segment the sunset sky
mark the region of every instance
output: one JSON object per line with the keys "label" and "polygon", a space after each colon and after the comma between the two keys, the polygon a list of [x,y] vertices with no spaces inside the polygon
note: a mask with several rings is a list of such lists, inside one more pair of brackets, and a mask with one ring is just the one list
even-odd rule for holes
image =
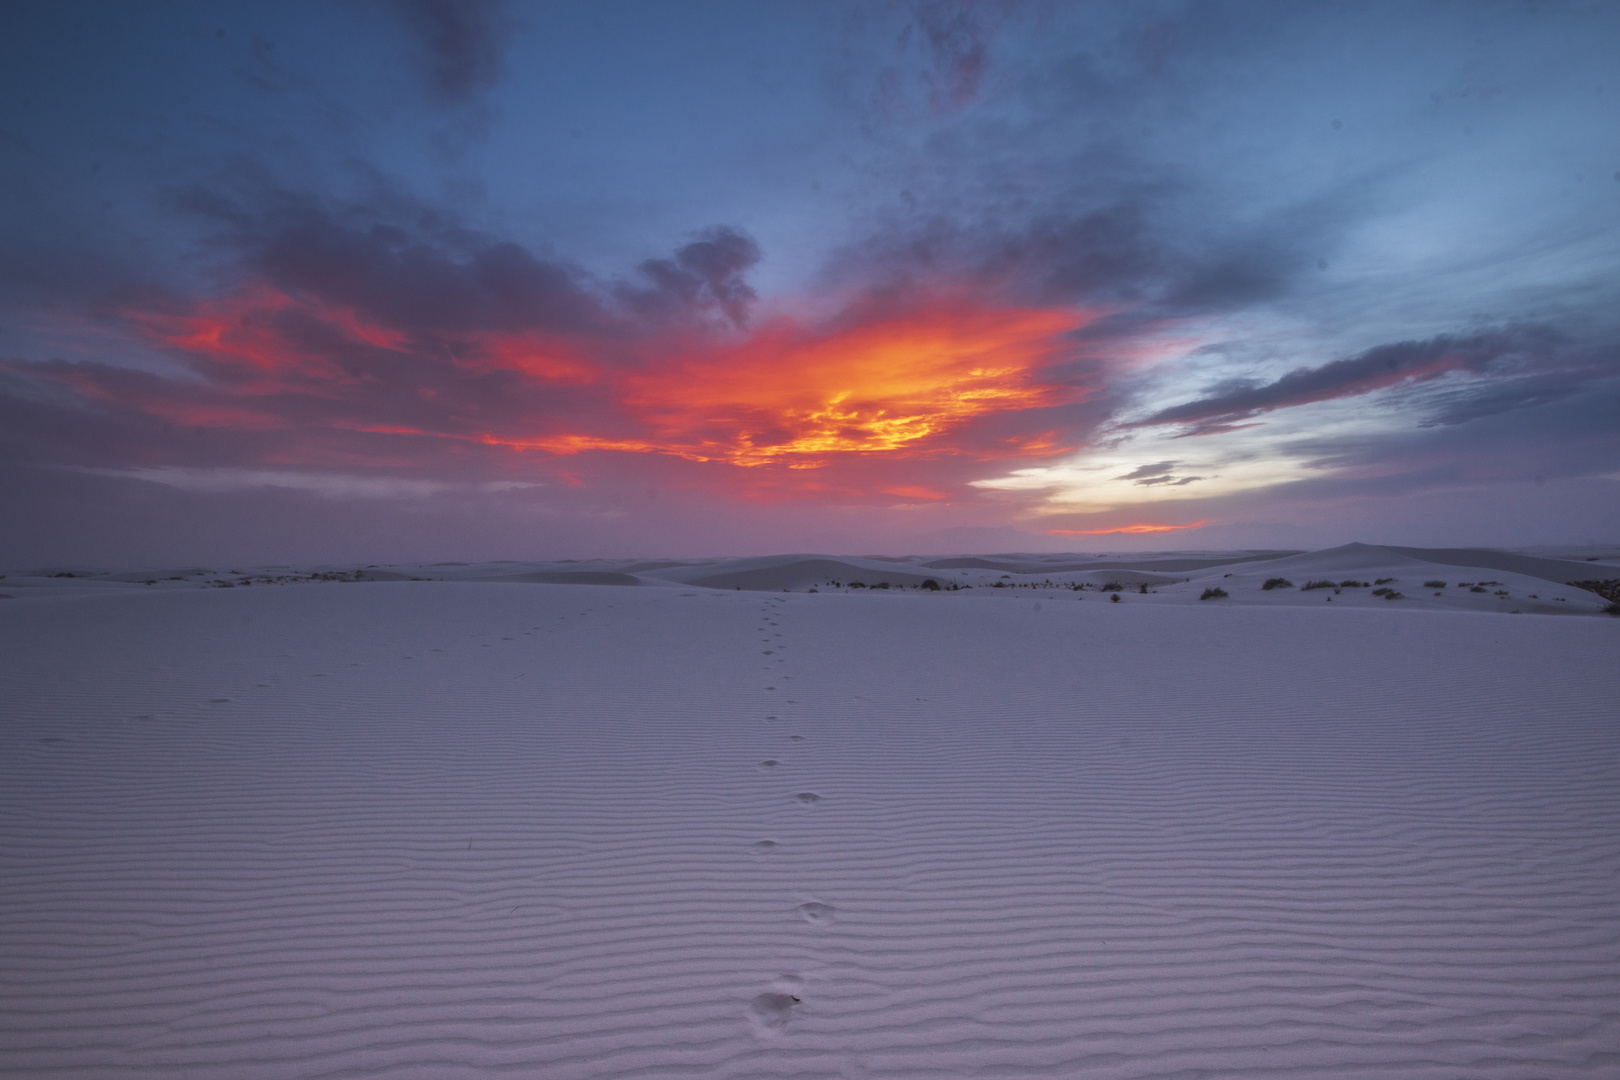
{"label": "sunset sky", "polygon": [[88,561],[110,564],[963,551],[1578,543],[1620,540],[1620,5],[1597,3],[553,3],[56,3],[0,8],[0,566]]}

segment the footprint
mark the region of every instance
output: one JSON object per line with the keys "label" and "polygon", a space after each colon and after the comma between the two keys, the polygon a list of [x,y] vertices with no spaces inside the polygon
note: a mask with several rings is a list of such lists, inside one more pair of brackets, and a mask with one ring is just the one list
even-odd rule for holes
{"label": "footprint", "polygon": [[217,698],[209,699],[210,703],[218,704],[221,703],[229,703],[233,700],[228,697]]}
{"label": "footprint", "polygon": [[801,742],[805,740],[804,736],[794,734],[796,735],[789,735],[788,737],[790,741]]}
{"label": "footprint", "polygon": [[829,904],[811,901],[800,905],[796,909],[802,918],[813,924],[820,925],[831,925],[837,908]]}
{"label": "footprint", "polygon": [[759,994],[750,1003],[748,1012],[750,1020],[757,1034],[763,1037],[778,1035],[785,1029],[793,1014],[794,1009],[802,1003],[801,997],[787,990],[796,989],[801,980],[790,976],[775,981],[780,989]]}
{"label": "footprint", "polygon": [[816,793],[807,791],[798,793],[793,796],[796,801],[806,805],[812,805],[820,801],[822,797]]}
{"label": "footprint", "polygon": [[775,759],[766,759],[760,763],[760,766],[767,769],[777,767],[782,763]]}
{"label": "footprint", "polygon": [[768,715],[763,718],[766,720],[776,720],[779,718],[774,715]]}
{"label": "footprint", "polygon": [[764,855],[772,853],[780,846],[776,841],[770,840],[761,840],[752,845],[754,851],[758,854]]}

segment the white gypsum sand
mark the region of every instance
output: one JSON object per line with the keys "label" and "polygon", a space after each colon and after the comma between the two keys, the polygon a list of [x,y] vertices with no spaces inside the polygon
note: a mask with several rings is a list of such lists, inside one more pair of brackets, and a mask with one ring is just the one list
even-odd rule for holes
{"label": "white gypsum sand", "polygon": [[[0,605],[0,1074],[36,1077],[963,1077],[1596,1077],[1620,1074],[1620,663],[1620,619],[1580,617],[1416,608],[1327,591],[1259,590],[1267,563],[1212,569],[1154,595],[986,590],[990,569],[973,591],[770,593],[701,588],[435,580],[242,588],[43,589]],[[1293,557],[1292,579],[1387,557]],[[1225,581],[1235,602],[1198,602],[1200,588]],[[676,567],[689,578],[770,568]]]}

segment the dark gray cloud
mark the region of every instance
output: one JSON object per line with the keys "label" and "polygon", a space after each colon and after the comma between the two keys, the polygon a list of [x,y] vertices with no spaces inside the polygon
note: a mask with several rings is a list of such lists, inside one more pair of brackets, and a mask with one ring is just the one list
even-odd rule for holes
{"label": "dark gray cloud", "polygon": [[424,69],[430,90],[443,102],[455,105],[463,104],[495,87],[503,76],[505,54],[515,27],[508,0],[395,0],[404,23],[418,40],[424,51]]}
{"label": "dark gray cloud", "polygon": [[937,111],[962,107],[972,102],[978,94],[989,63],[990,28],[986,25],[988,16],[994,13],[984,4],[950,0],[919,5],[915,13],[916,25],[932,63],[930,104]]}
{"label": "dark gray cloud", "polygon": [[1173,472],[1178,463],[1174,461],[1165,461],[1141,466],[1116,479],[1133,481],[1136,485],[1149,487],[1160,486],[1184,486],[1205,479],[1203,476],[1178,476]]}
{"label": "dark gray cloud", "polygon": [[1119,477],[1118,480],[1137,480],[1145,478],[1155,478],[1164,476],[1172,471],[1176,463],[1175,461],[1165,461],[1141,466],[1134,470]]}
{"label": "dark gray cloud", "polygon": [[747,324],[749,306],[758,296],[745,279],[745,273],[758,263],[761,253],[758,244],[748,235],[732,227],[717,225],[700,232],[696,239],[678,249],[673,258],[648,260],[639,268],[651,287],[627,283],[617,288],[618,297],[639,314],[659,322],[718,309],[735,328]]}
{"label": "dark gray cloud", "polygon": [[1191,424],[1201,433],[1228,428],[1234,423],[1270,410],[1357,395],[1404,383],[1416,383],[1436,379],[1450,371],[1465,370],[1482,373],[1501,365],[1530,362],[1546,357],[1561,342],[1559,336],[1546,328],[1526,327],[1462,337],[1442,335],[1423,341],[1410,341],[1378,346],[1358,355],[1313,368],[1298,368],[1269,383],[1235,383],[1215,394],[1163,410],[1136,422],[1132,426]]}
{"label": "dark gray cloud", "polygon": [[604,332],[613,321],[581,272],[565,264],[540,258],[518,244],[469,230],[443,211],[406,199],[382,195],[367,205],[338,204],[305,194],[258,189],[238,199],[198,187],[184,196],[184,206],[223,227],[215,242],[227,246],[245,271],[279,287],[352,308],[386,325],[411,331],[550,330],[565,332]]}

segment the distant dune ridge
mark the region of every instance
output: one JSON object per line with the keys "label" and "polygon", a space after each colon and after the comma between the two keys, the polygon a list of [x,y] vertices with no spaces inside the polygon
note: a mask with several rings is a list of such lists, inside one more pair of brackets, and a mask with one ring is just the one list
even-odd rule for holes
{"label": "distant dune ridge", "polygon": [[0,1074],[81,1078],[531,1076],[568,1080],[657,1076],[1180,1078],[1194,1076],[1565,1079],[1619,1075],[1620,822],[1620,625],[1597,594],[1558,583],[1620,579],[1620,551],[1444,551],[1353,545],[1322,552],[910,559],[789,555],[764,558],[111,572],[35,567],[0,584],[0,744]]}
{"label": "distant dune ridge", "polygon": [[[1613,548],[1592,548],[1597,554],[1569,558],[1487,549],[1423,549],[1355,543],[1316,552],[1268,551],[1145,553],[1125,557],[1039,554],[900,558],[798,554],[714,560],[569,560],[558,563],[444,563],[355,568],[209,570],[105,572],[54,568],[9,575],[3,584],[17,584],[12,596],[41,596],[67,589],[80,593],[115,587],[195,588],[328,581],[477,581],[540,584],[686,586],[735,591],[835,591],[855,588],[920,589],[930,580],[943,590],[1004,589],[1095,589],[1117,584],[1138,591],[1148,585],[1152,603],[1196,602],[1211,585],[1225,589],[1229,603],[1317,603],[1326,598],[1262,586],[1275,577],[1338,580],[1348,574],[1397,583],[1403,606],[1425,610],[1465,610],[1547,614],[1590,613],[1609,603],[1605,580],[1620,586],[1620,553]],[[1363,604],[1384,598],[1339,592],[1335,603]],[[1439,579],[1454,587],[1435,590],[1422,583]]]}

